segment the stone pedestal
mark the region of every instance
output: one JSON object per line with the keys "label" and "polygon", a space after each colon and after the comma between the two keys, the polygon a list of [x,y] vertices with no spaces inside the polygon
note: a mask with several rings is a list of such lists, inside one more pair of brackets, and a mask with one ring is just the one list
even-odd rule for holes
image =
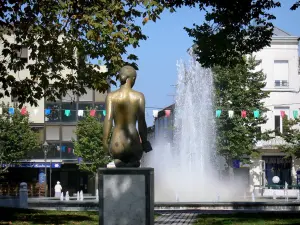
{"label": "stone pedestal", "polygon": [[99,225],[154,225],[154,168],[102,168],[98,170],[99,184]]}

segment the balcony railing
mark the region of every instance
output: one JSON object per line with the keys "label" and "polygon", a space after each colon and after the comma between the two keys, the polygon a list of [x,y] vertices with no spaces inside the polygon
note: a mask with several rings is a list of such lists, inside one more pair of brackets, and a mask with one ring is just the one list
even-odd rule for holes
{"label": "balcony railing", "polygon": [[106,115],[106,111],[104,110],[79,110],[59,109],[45,109],[45,122],[76,122],[82,120],[85,116],[89,115],[94,116],[100,119],[100,121],[104,121],[105,115]]}
{"label": "balcony railing", "polygon": [[[75,161],[78,157],[74,154],[74,150],[73,143],[69,142],[71,143],[64,143],[56,145],[52,145],[47,154],[47,160],[55,159],[66,160],[74,159]],[[44,153],[42,149],[38,149],[40,150],[36,150],[28,154],[28,159],[44,159]]]}

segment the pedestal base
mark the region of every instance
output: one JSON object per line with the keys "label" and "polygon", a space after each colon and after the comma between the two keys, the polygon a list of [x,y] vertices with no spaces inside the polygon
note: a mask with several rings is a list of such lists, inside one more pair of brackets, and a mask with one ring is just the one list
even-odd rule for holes
{"label": "pedestal base", "polygon": [[102,168],[98,170],[99,180],[99,225],[154,225],[154,168]]}

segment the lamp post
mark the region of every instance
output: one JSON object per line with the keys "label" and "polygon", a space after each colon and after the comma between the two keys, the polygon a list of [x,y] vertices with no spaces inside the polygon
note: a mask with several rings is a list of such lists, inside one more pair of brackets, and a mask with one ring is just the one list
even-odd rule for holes
{"label": "lamp post", "polygon": [[47,197],[47,164],[46,166],[47,158],[47,154],[49,150],[49,144],[45,141],[43,145],[44,156],[45,164],[45,197]]}

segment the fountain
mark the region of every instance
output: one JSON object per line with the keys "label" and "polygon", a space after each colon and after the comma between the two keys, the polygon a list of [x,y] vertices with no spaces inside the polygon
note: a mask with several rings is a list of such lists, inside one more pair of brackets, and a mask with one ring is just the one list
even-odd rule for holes
{"label": "fountain", "polygon": [[[216,145],[215,116],[214,109],[214,92],[212,72],[208,69],[202,68],[191,53],[192,57],[187,65],[183,61],[177,62],[178,74],[178,80],[176,93],[174,129],[173,140],[155,140],[154,147],[154,151],[146,155],[144,161],[146,166],[154,167],[155,171],[155,202],[188,202],[215,201],[217,195],[217,200],[227,201],[231,201],[239,189],[240,185],[236,182],[229,181],[229,178],[225,178],[221,174],[224,169],[226,164],[224,158],[217,156]],[[243,198],[244,189],[240,194]]]}

